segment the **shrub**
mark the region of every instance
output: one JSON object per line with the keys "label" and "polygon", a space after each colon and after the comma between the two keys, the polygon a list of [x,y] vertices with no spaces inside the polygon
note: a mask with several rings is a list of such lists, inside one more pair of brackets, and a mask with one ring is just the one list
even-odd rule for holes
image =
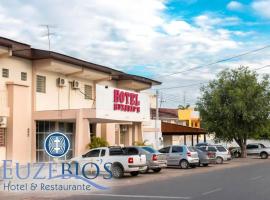
{"label": "shrub", "polygon": [[145,140],[143,141],[135,141],[134,144],[136,146],[146,146],[146,143],[149,141]]}
{"label": "shrub", "polygon": [[102,147],[106,147],[110,145],[109,144],[105,139],[98,137],[94,137],[90,140],[92,141],[88,144],[88,146],[90,149]]}

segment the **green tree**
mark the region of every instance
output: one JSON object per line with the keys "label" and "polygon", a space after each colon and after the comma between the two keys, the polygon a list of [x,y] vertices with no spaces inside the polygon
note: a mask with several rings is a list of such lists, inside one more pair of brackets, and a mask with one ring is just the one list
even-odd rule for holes
{"label": "green tree", "polygon": [[238,69],[232,70],[225,70],[218,74],[217,79],[209,83],[208,85],[201,88],[202,95],[197,104],[199,110],[203,121],[204,127],[211,133],[215,133],[216,140],[221,140],[229,142],[235,140],[240,147],[242,153],[241,157],[246,157],[246,149],[247,139],[251,139],[260,137],[260,135],[269,136],[269,128],[270,120],[269,122],[270,106],[270,87],[269,78],[268,74],[260,78],[256,72],[250,70],[246,67],[239,67]]}

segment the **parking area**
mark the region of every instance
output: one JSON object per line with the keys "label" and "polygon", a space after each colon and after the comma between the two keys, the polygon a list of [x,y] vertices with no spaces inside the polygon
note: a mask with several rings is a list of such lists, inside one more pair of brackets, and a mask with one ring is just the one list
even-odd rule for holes
{"label": "parking area", "polygon": [[[178,188],[177,185],[175,187],[175,181],[191,181],[190,186],[200,184],[198,183],[208,184],[211,182],[211,178],[215,176],[215,183],[218,179],[216,174],[222,173],[222,177],[225,181],[224,173],[229,173],[234,170],[239,171],[235,173],[239,173],[242,169],[249,167],[256,169],[256,167],[261,165],[266,166],[269,170],[270,161],[269,159],[265,160],[254,157],[250,157],[248,158],[240,159],[240,158],[232,160],[223,164],[216,165],[210,165],[207,167],[199,167],[192,169],[182,169],[175,167],[171,167],[164,169],[159,173],[150,172],[146,174],[141,174],[135,177],[128,175],[120,179],[114,179],[106,181],[100,181],[99,178],[96,182],[104,185],[108,187],[109,189],[105,191],[76,192],[72,191],[64,192],[47,192],[25,193],[18,192],[16,193],[4,192],[0,193],[0,199],[21,199],[25,200],[40,199],[61,199],[65,198],[74,199],[81,199],[111,199],[115,195],[119,195],[113,198],[117,199],[121,198],[121,195],[125,195],[128,190],[131,196],[136,194],[137,189],[142,194],[147,191],[147,188],[141,189],[143,184],[147,187],[154,187],[156,183],[158,188],[162,184],[162,189],[163,193],[158,194],[162,196],[166,194],[169,196],[173,196],[184,197],[178,193],[174,195],[172,194],[168,194],[163,190],[168,191],[173,187]],[[156,199],[154,195],[146,194],[148,195],[142,195],[142,197],[138,197],[138,199]],[[252,175],[251,179],[257,179],[263,175]],[[202,180],[202,182],[200,180],[201,175],[206,179],[209,177],[209,181]],[[193,179],[199,180],[199,183],[197,182],[192,182]],[[207,192],[211,191],[211,187],[209,190],[204,191],[207,195]],[[151,188],[152,192],[155,192],[155,189]],[[216,186],[212,186],[214,191]],[[129,196],[122,196],[127,198]],[[255,172],[257,170],[252,170]],[[246,170],[248,174],[248,170]],[[145,196],[145,198],[141,198]]]}

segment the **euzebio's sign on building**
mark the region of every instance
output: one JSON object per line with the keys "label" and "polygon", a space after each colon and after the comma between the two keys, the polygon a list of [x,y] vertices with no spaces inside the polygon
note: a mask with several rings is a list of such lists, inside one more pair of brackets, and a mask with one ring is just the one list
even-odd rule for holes
{"label": "euzebio's sign on building", "polygon": [[110,86],[101,85],[97,84],[96,87],[96,118],[100,119],[104,119],[122,121],[139,122],[146,121],[150,120],[150,102],[149,95],[145,93],[139,93],[134,91],[122,89]]}
{"label": "euzebio's sign on building", "polygon": [[137,93],[133,93],[117,89],[114,89],[114,107],[113,105],[114,110],[116,110],[128,112],[135,112],[139,113],[140,111],[140,102],[138,98],[139,95]]}

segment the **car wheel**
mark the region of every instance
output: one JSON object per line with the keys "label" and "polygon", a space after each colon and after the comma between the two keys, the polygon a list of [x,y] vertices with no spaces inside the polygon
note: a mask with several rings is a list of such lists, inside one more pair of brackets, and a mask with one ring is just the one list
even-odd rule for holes
{"label": "car wheel", "polygon": [[157,169],[152,169],[154,173],[159,173],[161,170],[161,168],[155,168]]}
{"label": "car wheel", "polygon": [[132,171],[134,172],[130,172],[131,176],[138,176],[139,175],[139,171]]}
{"label": "car wheel", "polygon": [[210,164],[207,163],[202,164],[204,167],[206,167]]}
{"label": "car wheel", "polygon": [[268,158],[268,154],[266,152],[262,152],[260,155],[261,159],[267,159]]}
{"label": "car wheel", "polygon": [[112,175],[114,178],[119,178],[123,177],[124,173],[124,171],[122,167],[123,166],[117,165],[112,165],[111,169]]}
{"label": "car wheel", "polygon": [[187,160],[184,160],[180,161],[180,167],[183,169],[188,169],[189,168],[189,164]]}
{"label": "car wheel", "polygon": [[222,164],[223,162],[223,158],[221,157],[217,157],[216,160],[217,165],[218,164]]}

